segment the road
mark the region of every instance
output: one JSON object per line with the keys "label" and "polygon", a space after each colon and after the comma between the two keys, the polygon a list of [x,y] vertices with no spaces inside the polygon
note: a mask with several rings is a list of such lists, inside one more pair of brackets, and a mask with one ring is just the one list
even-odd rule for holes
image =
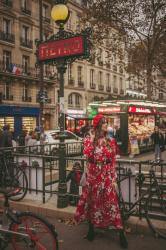
{"label": "road", "polygon": [[[59,237],[58,235],[59,243],[59,250],[120,250],[122,249],[119,244],[119,240],[118,235],[116,231],[104,231],[97,231],[96,239],[92,242],[88,242],[84,237],[87,231],[87,224],[82,224],[78,226],[68,225],[67,222],[62,222],[52,218],[48,218],[55,226],[57,230]],[[128,249],[131,250],[165,250],[166,248],[166,240],[160,239],[156,239],[151,232],[143,234],[141,233],[135,232],[131,232],[127,234],[127,237],[129,245]],[[10,247],[9,246],[7,250],[11,250],[14,248]]]}

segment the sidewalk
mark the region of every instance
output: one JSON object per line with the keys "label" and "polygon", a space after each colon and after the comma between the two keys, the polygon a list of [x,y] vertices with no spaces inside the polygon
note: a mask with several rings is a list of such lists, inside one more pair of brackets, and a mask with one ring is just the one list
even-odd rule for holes
{"label": "sidewalk", "polygon": [[[21,211],[28,211],[35,212],[35,213],[43,215],[43,216],[52,217],[64,220],[73,218],[73,216],[75,212],[76,207],[69,206],[65,208],[57,208],[57,197],[58,196],[54,195],[49,199],[47,200],[45,204],[38,200],[32,200],[28,199],[25,197],[23,201],[17,202],[11,202],[11,206],[15,209]],[[135,230],[143,233],[146,232],[151,232],[149,228],[145,219],[139,220],[139,218],[135,217],[131,217],[128,222],[129,226],[133,230]],[[131,159],[128,157],[123,157],[124,159],[137,160],[153,160],[154,158],[154,154],[152,153],[147,153],[140,156],[137,156]],[[162,222],[158,221],[156,226],[162,227]],[[166,150],[163,154],[163,160],[165,160],[166,162]]]}

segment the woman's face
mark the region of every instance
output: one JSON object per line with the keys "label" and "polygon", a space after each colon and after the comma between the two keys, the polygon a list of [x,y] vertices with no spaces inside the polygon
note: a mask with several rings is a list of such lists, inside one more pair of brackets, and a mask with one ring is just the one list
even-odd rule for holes
{"label": "woman's face", "polygon": [[103,120],[101,128],[101,131],[106,132],[107,132],[107,127],[108,125],[106,120],[104,118]]}

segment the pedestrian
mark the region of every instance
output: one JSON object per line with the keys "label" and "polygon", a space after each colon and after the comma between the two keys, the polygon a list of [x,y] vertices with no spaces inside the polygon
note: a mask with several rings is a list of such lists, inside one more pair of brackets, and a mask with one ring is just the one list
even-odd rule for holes
{"label": "pedestrian", "polygon": [[122,222],[116,191],[116,174],[115,167],[116,145],[114,139],[110,140],[107,135],[107,124],[106,120],[103,115],[99,114],[93,118],[94,135],[88,135],[84,140],[84,153],[87,158],[87,173],[86,184],[81,195],[79,200],[74,218],[77,223],[86,220],[88,221],[89,225],[88,233],[86,238],[90,241],[94,240],[95,233],[94,228],[108,228],[113,225],[118,231],[120,236],[120,243],[123,248],[127,248],[128,244],[125,235],[123,227]]}
{"label": "pedestrian", "polygon": [[160,161],[161,159],[161,152],[164,151],[164,138],[163,134],[159,131],[159,127],[157,126],[155,126],[154,131],[151,136],[152,142],[154,146],[155,160],[156,161]]}
{"label": "pedestrian", "polygon": [[73,164],[73,168],[72,169],[67,176],[66,180],[67,182],[70,181],[70,188],[69,195],[70,193],[69,200],[70,205],[72,205],[76,206],[78,201],[79,189],[82,172],[81,171],[81,166],[79,162],[77,161]]}
{"label": "pedestrian", "polygon": [[6,124],[8,125],[4,125],[3,130],[0,135],[0,147],[12,147],[12,134],[10,130],[10,125]]}

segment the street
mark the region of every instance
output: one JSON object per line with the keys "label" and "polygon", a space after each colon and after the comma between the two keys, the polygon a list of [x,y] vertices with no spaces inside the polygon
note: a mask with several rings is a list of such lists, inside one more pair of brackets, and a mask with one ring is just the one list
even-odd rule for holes
{"label": "street", "polygon": [[[92,242],[87,241],[84,237],[87,231],[87,224],[84,223],[80,225],[75,226],[68,224],[68,221],[62,222],[59,220],[53,219],[53,217],[47,218],[54,224],[56,229],[58,233],[59,246],[59,250],[110,250],[110,249],[114,250],[118,250],[122,249],[119,244],[119,239],[118,235],[116,231],[97,231],[95,240]],[[160,239],[156,239],[150,231],[146,233],[134,232],[127,233],[127,237],[129,245],[128,250],[166,250],[166,240]],[[8,250],[12,250],[12,247],[8,247]]]}

